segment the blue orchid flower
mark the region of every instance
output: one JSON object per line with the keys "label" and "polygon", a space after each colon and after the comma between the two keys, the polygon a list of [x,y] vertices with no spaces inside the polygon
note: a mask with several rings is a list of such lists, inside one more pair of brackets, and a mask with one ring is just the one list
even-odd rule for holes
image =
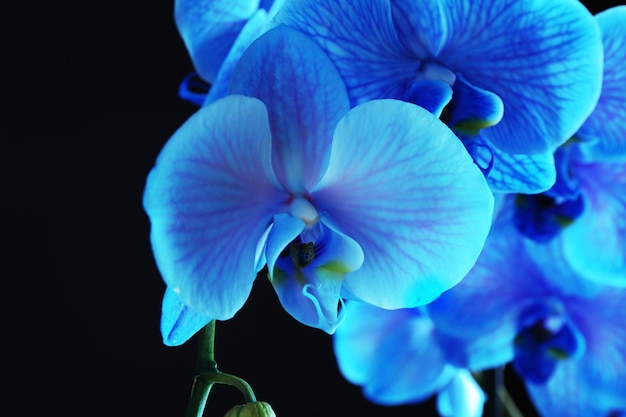
{"label": "blue orchid flower", "polygon": [[465,0],[356,0],[337,2],[330,0],[295,0],[286,3],[276,17],[277,22],[287,24],[309,35],[326,51],[344,79],[352,105],[379,98],[395,98],[419,104],[442,118],[464,142],[472,155],[482,166],[494,191],[534,193],[547,190],[556,180],[552,155],[555,149],[573,135],[592,111],[600,93],[602,73],[602,46],[599,31],[592,15],[577,1],[566,0],[544,1],[483,1],[478,3]]}
{"label": "blue orchid flower", "polygon": [[259,36],[266,31],[272,18],[282,6],[285,0],[176,0],[174,10],[176,26],[190,55],[195,71],[183,79],[178,94],[183,98],[201,106],[205,101],[212,102],[227,94],[228,81],[237,62],[247,47]]}
{"label": "blue orchid flower", "polygon": [[365,397],[375,403],[383,405],[397,405],[421,402],[437,394],[437,406],[441,415],[447,417],[481,417],[486,396],[468,370],[453,365],[454,357],[461,357],[458,341],[437,331],[433,323],[421,308],[390,310],[385,310],[364,303],[347,302],[345,307],[347,312],[346,319],[333,336],[333,346],[339,368],[343,376],[353,384],[361,386]]}
{"label": "blue orchid flower", "polygon": [[604,80],[600,99],[594,111],[571,141],[560,147],[556,153],[557,181],[551,189],[544,193],[536,195],[520,195],[516,197],[515,222],[520,232],[536,241],[562,245],[562,250],[573,268],[580,274],[602,283],[626,286],[626,276],[623,272],[626,264],[626,208],[626,6],[618,6],[597,14],[596,19],[601,30],[605,53]]}
{"label": "blue orchid flower", "polygon": [[480,361],[492,355],[494,347],[498,347],[500,360],[511,361],[515,370],[524,380],[531,399],[542,416],[607,416],[626,411],[626,382],[623,377],[626,370],[626,315],[623,305],[626,300],[626,290],[597,284],[585,279],[572,269],[558,246],[537,243],[526,238],[517,231],[513,224],[511,200],[505,202],[493,226],[482,253],[474,267],[461,283],[427,306],[428,312],[438,330],[479,346],[491,345],[489,349],[473,349],[471,359]]}
{"label": "blue orchid flower", "polygon": [[166,345],[182,344],[211,319],[228,320],[244,305],[257,274],[267,265],[267,273],[284,308],[300,322],[332,333],[343,319],[343,298],[355,298],[386,308],[411,307],[428,303],[461,280],[478,257],[491,223],[493,197],[483,176],[453,133],[429,112],[413,104],[391,99],[371,101],[350,109],[344,83],[323,51],[304,35],[285,27],[274,28],[257,39],[245,52],[232,76],[229,95],[200,109],[168,140],[147,180],[143,203],[151,222],[151,240],[156,261],[167,287],[163,302],[161,329]]}

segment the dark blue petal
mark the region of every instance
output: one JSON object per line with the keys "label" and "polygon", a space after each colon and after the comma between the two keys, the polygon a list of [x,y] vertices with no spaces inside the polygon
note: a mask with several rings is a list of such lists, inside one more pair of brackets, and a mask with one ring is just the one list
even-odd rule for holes
{"label": "dark blue petal", "polygon": [[338,1],[334,0],[302,0],[287,3],[276,17],[277,21],[291,26],[308,35],[324,49],[338,70],[346,85],[352,107],[367,100],[382,98],[390,98],[403,99],[412,82],[423,77],[419,77],[422,64],[403,47],[398,40],[391,19],[389,1],[371,0]]}
{"label": "dark blue petal", "polygon": [[556,175],[555,165],[552,151],[533,155],[519,154],[511,154],[499,149],[489,142],[482,134],[474,138],[463,142],[477,164],[484,172],[491,190],[497,193],[517,193],[532,194],[546,191],[554,184]]}
{"label": "dark blue petal", "polygon": [[595,16],[601,31],[604,50],[604,72],[601,96],[595,109],[577,133],[578,136],[587,141],[596,140],[598,145],[588,147],[590,160],[614,160],[618,158],[622,159],[626,157],[626,6],[618,6],[606,10]]}
{"label": "dark blue petal", "polygon": [[242,57],[231,78],[230,93],[257,97],[267,105],[272,135],[272,162],[277,178],[292,193],[303,193],[315,186],[321,177],[328,162],[330,145],[336,124],[349,108],[345,87],[335,68],[323,51],[304,35],[282,25],[267,32],[251,45]]}
{"label": "dark blue petal", "polygon": [[195,68],[202,78],[209,82],[213,82],[218,71],[241,29],[257,9],[258,2],[247,0],[175,0],[174,13],[177,27],[190,55]]}
{"label": "dark blue petal", "polygon": [[515,154],[544,152],[551,150],[571,137],[592,111],[600,93],[602,74],[602,44],[599,29],[592,16],[580,2],[567,0],[543,1],[487,1],[469,2],[465,0],[392,0],[392,9],[400,41],[416,55],[422,57],[428,53],[430,59],[464,77],[470,83],[494,93],[503,100],[505,113],[502,121],[485,132],[488,139],[500,149]]}
{"label": "dark blue petal", "polygon": [[466,81],[461,74],[457,74],[456,80],[452,86],[452,100],[446,109],[442,119],[453,131],[460,139],[470,139],[476,136],[483,129],[495,125],[502,119],[504,110],[502,100],[496,95],[491,92],[475,86]]}

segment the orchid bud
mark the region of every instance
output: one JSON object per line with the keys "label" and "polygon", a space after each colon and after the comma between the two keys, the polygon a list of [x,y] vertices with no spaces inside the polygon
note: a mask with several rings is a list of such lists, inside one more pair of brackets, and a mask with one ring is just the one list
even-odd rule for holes
{"label": "orchid bud", "polygon": [[270,405],[266,402],[249,402],[244,405],[238,405],[229,410],[224,417],[276,417],[276,416]]}

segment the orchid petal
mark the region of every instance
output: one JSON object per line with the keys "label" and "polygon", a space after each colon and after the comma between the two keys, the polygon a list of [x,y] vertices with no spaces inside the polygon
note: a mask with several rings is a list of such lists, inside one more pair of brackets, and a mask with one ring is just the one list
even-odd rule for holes
{"label": "orchid petal", "polygon": [[585,337],[586,347],[585,354],[579,359],[560,361],[554,375],[543,385],[526,384],[530,395],[542,415],[573,415],[606,416],[613,412],[626,410],[626,381],[623,376],[626,365],[626,311],[623,307],[626,297],[626,290],[606,288],[604,292],[591,297],[578,297],[568,300],[568,311],[574,323]]}
{"label": "orchid petal", "polygon": [[563,250],[573,269],[582,275],[597,282],[612,285],[626,287],[626,163],[605,163],[593,164],[576,164],[573,168],[580,178],[586,209],[575,222],[562,231]]}
{"label": "orchid petal", "polygon": [[252,42],[265,32],[269,22],[269,18],[267,14],[264,10],[258,10],[246,23],[241,30],[237,38],[231,47],[216,75],[214,82],[205,99],[203,105],[206,105],[228,94],[229,83],[233,72],[242,55]]}
{"label": "orchid petal", "polygon": [[409,54],[399,42],[392,23],[388,1],[366,0],[358,0],[347,2],[338,2],[334,0],[302,0],[286,3],[276,17],[277,22],[293,27],[314,39],[328,55],[335,65],[345,83],[352,106],[372,99],[385,98],[401,99],[405,96],[406,80],[414,80],[421,67],[420,62]]}
{"label": "orchid petal", "polygon": [[481,254],[473,268],[460,283],[427,306],[431,318],[442,333],[454,335],[460,339],[469,341],[472,346],[468,350],[470,370],[480,365],[481,369],[491,360],[486,353],[496,345],[502,352],[497,361],[512,355],[512,343],[519,330],[519,318],[526,309],[543,297],[548,287],[543,281],[541,273],[525,250],[523,241],[514,227],[510,218],[502,216],[494,225]]}
{"label": "orchid petal", "polygon": [[594,160],[614,160],[618,158],[623,160],[626,156],[626,16],[626,6],[618,6],[605,10],[595,16],[601,31],[604,48],[604,74],[601,94],[596,107],[593,112],[585,122],[576,135],[586,141],[597,140],[597,145],[589,148],[590,158]]}
{"label": "orchid petal", "polygon": [[486,400],[486,396],[474,378],[468,370],[464,369],[460,369],[456,373],[448,385],[439,394],[437,398],[437,409],[442,417],[482,417],[484,404]]}
{"label": "orchid petal", "polygon": [[556,182],[556,171],[553,153],[547,152],[531,155],[507,153],[494,146],[483,135],[479,136],[466,143],[466,147],[478,165],[482,167],[488,167],[487,180],[492,192],[508,193],[536,194],[547,190]]}
{"label": "orchid petal", "polygon": [[281,239],[272,245],[273,236],[268,241],[268,251],[273,247],[284,245],[285,250],[275,259],[275,250],[268,254],[268,265],[275,264],[270,270],[270,279],[283,306],[291,315],[304,324],[321,329],[332,334],[341,323],[344,316],[340,294],[343,280],[345,274],[359,267],[363,260],[363,254],[358,244],[348,237],[328,227],[323,218],[319,237],[315,244],[314,256],[311,262],[305,265],[297,265],[292,258],[290,243],[287,239],[302,230],[303,222],[288,215],[277,215],[274,222],[274,230],[286,230]]}
{"label": "orchid petal", "polygon": [[163,343],[168,346],[178,346],[184,343],[212,320],[212,318],[195,312],[188,306],[182,303],[176,293],[168,288],[165,292],[162,304],[162,310],[160,328],[163,339]]}
{"label": "orchid petal", "polygon": [[243,26],[258,8],[259,0],[176,0],[174,7],[175,21],[180,34],[189,52],[195,69],[206,81],[213,82],[222,63]]}
{"label": "orchid petal", "polygon": [[348,301],[346,305],[346,318],[333,337],[336,358],[343,375],[351,382],[362,386],[366,397],[377,404],[394,405],[421,401],[436,393],[438,389],[446,385],[454,373],[453,368],[447,364],[434,333],[435,329],[426,315],[416,309],[383,310],[364,303]]}
{"label": "orchid petal", "polygon": [[493,144],[504,151],[516,154],[545,152],[553,149],[571,137],[591,113],[600,94],[602,71],[602,45],[598,27],[593,17],[582,4],[576,1],[485,1],[477,3],[466,0],[431,0],[416,2],[412,0],[393,0],[392,11],[400,40],[418,56],[430,53],[430,57],[441,65],[463,76],[469,83],[493,92],[503,100],[505,112],[502,121],[484,133]]}
{"label": "orchid petal", "polygon": [[409,102],[416,104],[424,108],[434,114],[435,116],[440,117],[444,108],[450,101],[452,97],[452,89],[447,83],[436,80],[418,80],[410,85],[402,99]]}
{"label": "orchid petal", "polygon": [[346,235],[355,239],[363,249],[365,260],[362,267],[346,276],[345,284],[351,293],[362,300],[383,308],[403,308],[426,304],[460,281],[475,261],[482,247],[491,222],[493,197],[480,170],[476,167],[460,142],[445,125],[424,109],[412,104],[396,100],[375,100],[360,105],[350,111],[339,123],[335,132],[328,169],[311,196],[320,211],[326,211]]}
{"label": "orchid petal", "polygon": [[165,145],[148,177],[143,199],[144,207],[151,221],[151,240],[156,261],[166,285],[179,296],[180,301],[198,313],[219,320],[229,319],[240,309],[249,295],[256,273],[255,266],[257,245],[273,215],[288,197],[285,191],[281,190],[271,170],[270,160],[271,140],[266,110],[260,101],[249,97],[230,96],[201,109],[180,127]]}
{"label": "orchid petal", "polygon": [[286,27],[281,26],[270,30],[254,42],[243,55],[231,78],[230,93],[247,95],[261,99],[268,108],[272,137],[272,158],[274,170],[279,181],[292,193],[302,193],[311,188],[318,182],[327,163],[332,133],[338,121],[348,110],[348,101],[343,82],[332,64],[320,48],[304,35]]}
{"label": "orchid petal", "polygon": [[461,74],[457,74],[455,82],[452,87],[454,100],[447,109],[447,114],[445,118],[445,122],[453,131],[458,136],[462,139],[471,138],[475,137],[483,129],[495,125],[502,119],[504,110],[502,100],[496,95],[491,92],[473,85],[465,80]]}

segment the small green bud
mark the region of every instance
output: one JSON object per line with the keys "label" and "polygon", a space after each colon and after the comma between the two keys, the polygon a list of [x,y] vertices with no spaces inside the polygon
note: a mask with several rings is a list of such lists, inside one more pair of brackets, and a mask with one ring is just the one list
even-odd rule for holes
{"label": "small green bud", "polygon": [[277,417],[269,404],[265,402],[250,402],[244,405],[238,405],[229,410],[224,417]]}

